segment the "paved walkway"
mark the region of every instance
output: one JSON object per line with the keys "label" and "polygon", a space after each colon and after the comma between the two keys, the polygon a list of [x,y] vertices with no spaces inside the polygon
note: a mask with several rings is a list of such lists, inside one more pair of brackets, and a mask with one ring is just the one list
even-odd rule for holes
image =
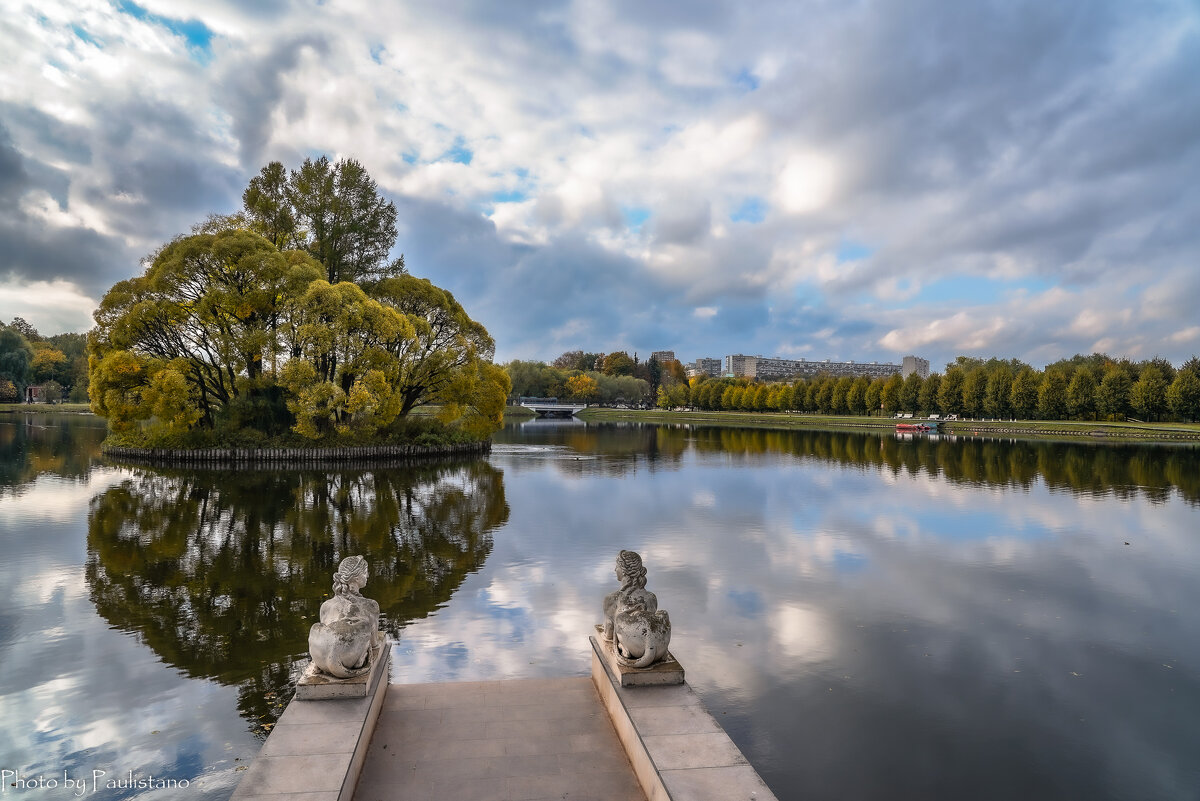
{"label": "paved walkway", "polygon": [[560,801],[646,801],[590,678],[565,678],[389,686],[354,797],[355,801],[532,801],[551,798]]}

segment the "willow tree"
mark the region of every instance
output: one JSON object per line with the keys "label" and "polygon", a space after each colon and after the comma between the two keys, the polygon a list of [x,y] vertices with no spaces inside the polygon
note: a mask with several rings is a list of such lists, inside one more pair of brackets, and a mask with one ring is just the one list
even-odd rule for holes
{"label": "willow tree", "polygon": [[275,365],[282,354],[276,328],[289,300],[322,274],[318,265],[302,251],[281,252],[265,238],[244,229],[180,237],[161,249],[145,275],[117,283],[103,298],[95,315],[96,324],[89,341],[92,408],[119,430],[130,428],[135,420],[153,417],[175,429],[186,429],[198,424],[211,428],[220,414],[242,394],[260,388],[265,365]]}
{"label": "willow tree", "polygon": [[417,405],[438,404],[450,411],[484,416],[498,425],[502,418],[504,401],[511,387],[511,381],[501,367],[490,370],[495,344],[485,327],[472,319],[449,291],[439,288],[426,279],[403,275],[382,280],[372,288],[372,297],[406,315],[415,328],[415,339],[400,344],[395,354],[402,364],[395,389],[401,398],[401,414],[406,414]]}
{"label": "willow tree", "polygon": [[296,417],[295,431],[314,440],[330,433],[373,433],[405,412],[402,394],[396,390],[404,366],[396,355],[415,339],[415,329],[407,316],[368,297],[359,286],[345,281],[334,285],[316,279],[292,305],[293,357],[281,370],[281,383],[289,392],[288,407]]}

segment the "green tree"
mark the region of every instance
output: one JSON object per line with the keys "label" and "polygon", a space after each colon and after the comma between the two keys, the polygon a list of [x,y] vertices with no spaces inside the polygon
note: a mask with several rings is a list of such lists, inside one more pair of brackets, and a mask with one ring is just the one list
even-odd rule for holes
{"label": "green tree", "polygon": [[1148,420],[1155,421],[1159,420],[1168,407],[1167,392],[1170,383],[1158,365],[1151,363],[1143,367],[1140,377],[1132,386],[1130,392],[1130,403],[1132,407],[1139,415]]}
{"label": "green tree", "polygon": [[1081,366],[1076,369],[1068,387],[1067,396],[1068,408],[1072,416],[1083,419],[1092,417],[1096,410],[1096,385],[1093,371],[1088,366]]}
{"label": "green tree", "polygon": [[[13,383],[17,398],[22,398],[26,388],[32,379],[32,365],[34,357],[33,349],[18,328],[11,327],[0,327],[0,379]],[[14,322],[23,322],[19,317]]]}
{"label": "green tree", "polygon": [[[295,210],[289,197],[288,173],[281,163],[276,161],[268,164],[250,182],[242,197],[246,217],[252,230],[269,240],[280,250],[304,248],[307,243],[299,227]],[[331,282],[336,279],[331,276],[326,276]]]}
{"label": "green tree", "polygon": [[981,365],[968,371],[964,378],[962,391],[964,412],[970,417],[975,418],[981,417],[985,410],[984,403],[986,398],[987,380],[987,371]]}
{"label": "green tree", "polygon": [[397,388],[403,399],[400,415],[406,415],[415,407],[439,402],[440,392],[460,379],[458,375],[479,376],[479,362],[490,362],[494,352],[494,341],[483,326],[471,318],[450,292],[434,285],[429,281],[406,274],[382,280],[374,286],[371,293],[373,297],[405,314],[413,325],[416,335],[415,340],[403,343],[396,355],[402,363]]}
{"label": "green tree", "polygon": [[1116,418],[1123,419],[1128,413],[1130,406],[1130,393],[1132,382],[1130,376],[1122,366],[1115,365],[1105,373],[1096,391],[1096,408],[1098,413],[1108,419]]}
{"label": "green tree", "polygon": [[931,414],[937,412],[939,408],[938,397],[941,381],[941,375],[937,373],[931,373],[923,382],[918,397],[918,406],[927,414]]}
{"label": "green tree", "polygon": [[9,327],[15,330],[31,344],[36,342],[40,342],[44,339],[38,332],[34,326],[26,321],[23,317],[17,316],[10,322]]}
{"label": "green tree", "polygon": [[831,411],[835,414],[843,415],[849,413],[848,400],[848,396],[853,384],[853,378],[848,376],[844,376],[835,381],[831,397]]}
{"label": "green tree", "polygon": [[1036,372],[1030,368],[1025,368],[1018,373],[1013,380],[1010,395],[1010,403],[1013,415],[1018,419],[1026,420],[1034,417],[1038,408],[1038,395],[1042,377]]}
{"label": "green tree", "polygon": [[883,390],[887,380],[879,377],[870,382],[864,396],[864,400],[867,413],[872,414],[879,410],[881,406]]}
{"label": "green tree", "polygon": [[938,389],[938,403],[943,415],[957,415],[963,413],[963,388],[965,377],[962,369],[955,366],[949,366]]}
{"label": "green tree", "polygon": [[1048,369],[1045,373],[1038,394],[1038,413],[1042,419],[1051,420],[1065,419],[1068,410],[1067,399],[1067,380],[1064,372],[1056,369]]}
{"label": "green tree", "polygon": [[903,387],[903,380],[897,372],[886,380],[881,392],[881,404],[885,415],[892,415],[900,409],[901,397],[901,391]]}
{"label": "green tree", "polygon": [[[327,281],[332,285],[342,281],[367,282],[403,273],[403,257],[391,263],[386,259],[396,239],[396,210],[394,204],[380,198],[375,182],[360,163],[353,159],[343,159],[331,164],[326,156],[314,160],[306,159],[299,169],[291,172],[284,192],[304,247],[325,268]],[[243,198],[256,204],[246,210],[255,224],[270,232],[281,219],[286,223],[286,215],[274,211],[277,179],[281,166],[273,162],[260,173],[261,184],[249,186]]]}
{"label": "green tree", "polygon": [[[105,380],[116,377],[112,370],[97,370],[100,363],[114,352],[127,351],[135,357],[111,363],[113,367],[140,364],[140,378],[147,386],[156,372],[168,362],[184,376],[203,423],[212,428],[218,415],[237,397],[245,385],[238,380],[245,377],[253,387],[267,363],[274,364],[282,346],[272,329],[289,301],[320,274],[319,266],[304,254],[293,251],[285,255],[260,236],[244,229],[179,238],[162,249],[145,275],[117,283],[103,298],[95,315],[97,325],[89,345],[94,412],[107,416],[106,392],[112,388],[122,393],[139,391],[123,378],[114,385],[95,386],[97,376]],[[130,412],[142,407],[127,396],[115,407]]]}
{"label": "green tree", "polygon": [[920,375],[914,371],[904,378],[900,393],[900,407],[905,411],[917,412],[920,407],[920,394],[924,382]]}
{"label": "green tree", "polygon": [[996,418],[1012,418],[1011,394],[1014,377],[1010,367],[1002,364],[993,369],[987,379],[984,401],[984,409],[989,416]]}
{"label": "green tree", "polygon": [[607,375],[633,375],[636,366],[633,360],[627,353],[622,351],[607,354],[604,358],[602,371]]}
{"label": "green tree", "polygon": [[513,360],[503,366],[509,377],[514,399],[518,397],[549,397],[548,387],[552,374],[557,370],[541,362]]}
{"label": "green tree", "polygon": [[830,377],[821,380],[820,384],[816,392],[815,398],[817,409],[821,414],[829,415],[834,410],[833,397],[836,381]]}
{"label": "green tree", "polygon": [[1168,390],[1167,395],[1168,402],[1173,413],[1184,419],[1195,422],[1200,419],[1200,370],[1194,371],[1186,369],[1182,369],[1177,372],[1175,379]]}
{"label": "green tree", "polygon": [[862,415],[867,412],[866,395],[871,383],[868,378],[861,376],[854,380],[846,395],[846,404],[848,413],[854,415]]}
{"label": "green tree", "polygon": [[359,286],[345,281],[334,285],[320,279],[311,282],[289,310],[294,331],[292,359],[284,366],[279,379],[292,396],[287,405],[296,418],[295,431],[314,440],[332,433],[372,433],[390,424],[397,416],[407,412],[404,379],[407,365],[401,355],[415,351],[416,334],[412,321],[404,314],[367,296]]}

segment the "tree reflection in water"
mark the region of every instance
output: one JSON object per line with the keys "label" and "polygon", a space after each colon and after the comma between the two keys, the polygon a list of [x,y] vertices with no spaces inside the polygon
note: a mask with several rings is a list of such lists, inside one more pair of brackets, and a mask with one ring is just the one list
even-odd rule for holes
{"label": "tree reflection in water", "polygon": [[134,468],[131,477],[93,498],[89,512],[87,579],[96,610],[115,628],[135,633],[165,661],[188,675],[239,685],[239,710],[265,736],[291,693],[295,661],[305,658],[308,630],[331,591],[331,577],[342,557],[362,553],[370,563],[371,578],[365,593],[381,604],[381,626],[395,638],[408,621],[424,617],[446,602],[468,574],[479,569],[492,547],[492,532],[509,518],[501,472],[483,460],[371,470],[293,471],[284,470],[196,471]]}
{"label": "tree reflection in water", "polygon": [[786,453],[805,459],[886,470],[892,473],[924,474],[957,483],[1028,488],[1040,480],[1049,488],[1087,496],[1144,497],[1153,502],[1164,502],[1174,489],[1190,504],[1200,504],[1200,449],[1192,445],[1159,445],[1070,442],[962,437],[916,436],[903,437],[865,433],[821,431],[791,431],[680,426],[658,429],[658,450],[663,453],[677,453],[685,439],[699,452],[748,457],[770,453]]}

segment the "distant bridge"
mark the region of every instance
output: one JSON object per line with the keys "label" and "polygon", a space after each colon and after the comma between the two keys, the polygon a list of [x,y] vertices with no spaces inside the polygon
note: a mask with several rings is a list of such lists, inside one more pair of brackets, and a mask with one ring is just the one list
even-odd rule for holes
{"label": "distant bridge", "polygon": [[586,408],[586,404],[580,404],[560,403],[557,398],[544,398],[522,397],[518,399],[520,405],[537,413],[539,417],[572,417],[578,412]]}

